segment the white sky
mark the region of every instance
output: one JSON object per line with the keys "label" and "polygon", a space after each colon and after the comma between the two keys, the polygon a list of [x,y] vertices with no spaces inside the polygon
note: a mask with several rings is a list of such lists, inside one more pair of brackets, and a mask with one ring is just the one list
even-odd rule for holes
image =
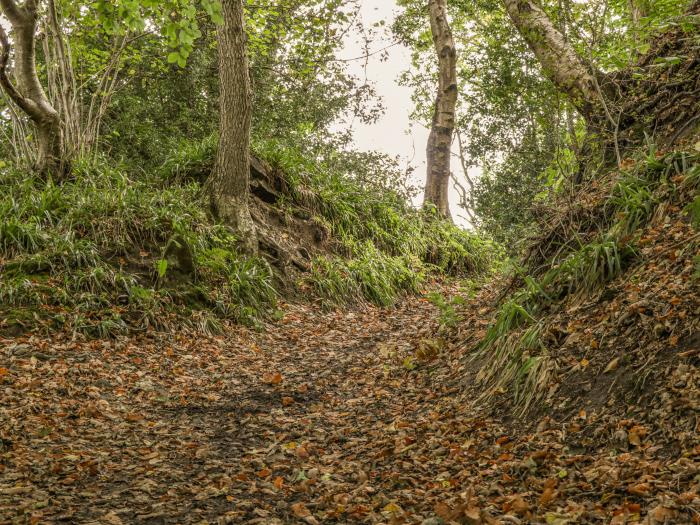
{"label": "white sky", "polygon": [[[401,156],[402,166],[409,164],[415,168],[414,184],[422,188],[425,180],[426,164],[425,152],[429,130],[416,122],[410,127],[410,115],[413,109],[412,92],[411,88],[400,86],[397,81],[400,74],[411,67],[410,52],[407,48],[397,45],[388,49],[389,57],[385,62],[380,61],[381,53],[370,57],[367,66],[366,73],[368,80],[374,84],[378,95],[382,97],[386,112],[377,124],[367,125],[357,122],[353,124],[355,146],[362,150],[377,150],[393,156]],[[362,0],[362,15],[365,28],[382,19],[386,21],[387,33],[398,10],[393,0]],[[364,52],[358,35],[351,35],[346,41],[345,49],[340,58],[348,59],[362,56]],[[468,221],[463,217],[464,211],[457,206],[459,199],[457,192],[451,186],[450,197],[450,207],[455,223],[468,227]],[[349,62],[350,71],[364,79],[365,73],[365,60]],[[372,43],[372,50],[380,49],[392,43],[391,34],[386,34]],[[452,172],[459,173],[461,169],[458,159],[452,159]],[[417,198],[416,204],[422,203],[422,192]]]}

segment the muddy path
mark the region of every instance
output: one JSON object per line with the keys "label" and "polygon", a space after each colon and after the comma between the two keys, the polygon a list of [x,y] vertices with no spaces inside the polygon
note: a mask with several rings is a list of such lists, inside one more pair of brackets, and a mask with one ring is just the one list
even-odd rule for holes
{"label": "muddy path", "polygon": [[[431,384],[430,376],[416,373],[400,356],[412,354],[422,338],[431,336],[437,313],[427,301],[414,299],[389,310],[366,307],[356,311],[326,313],[308,306],[288,306],[283,320],[261,332],[242,329],[220,338],[202,338],[184,334],[154,335],[109,342],[77,342],[64,335],[49,339],[3,340],[1,345],[2,385],[2,444],[0,450],[0,522],[137,523],[278,523],[362,520],[373,514],[378,497],[385,508],[394,498],[373,486],[375,478],[388,474],[397,424],[412,425],[426,414],[430,399],[441,395],[441,388]],[[409,491],[413,483],[397,480],[398,485]]]}

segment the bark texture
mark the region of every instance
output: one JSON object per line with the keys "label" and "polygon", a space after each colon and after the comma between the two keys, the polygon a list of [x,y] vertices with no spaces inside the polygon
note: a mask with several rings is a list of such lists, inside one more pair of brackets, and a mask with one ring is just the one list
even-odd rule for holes
{"label": "bark texture", "polygon": [[209,199],[211,211],[214,216],[234,229],[245,252],[249,254],[257,254],[258,244],[256,230],[249,210],[249,180],[250,164],[249,157],[252,108],[252,95],[250,83],[242,0],[222,0],[223,23],[219,30],[220,115],[220,135],[216,166],[207,183],[206,189]]}
{"label": "bark texture", "polygon": [[589,124],[598,120],[602,112],[601,93],[597,86],[597,72],[591,70],[567,41],[563,34],[557,29],[548,16],[534,0],[503,0],[507,12],[514,24],[542,65],[545,75],[563,92],[568,96],[573,104]]}
{"label": "bark texture", "polygon": [[36,135],[38,147],[36,165],[38,171],[61,178],[68,170],[67,161],[64,157],[61,122],[58,112],[49,101],[38,77],[36,69],[36,34],[39,0],[27,0],[20,6],[13,0],[0,0],[0,6],[2,13],[11,24],[15,47],[14,66],[15,86],[10,79],[7,71],[10,54],[10,44],[6,32],[0,26],[0,84],[7,95],[31,120],[36,127]]}
{"label": "bark texture", "polygon": [[[694,36],[699,32],[700,0],[693,0],[686,11],[688,26],[675,25],[651,39],[649,51],[628,68],[610,73],[603,74],[588,66],[567,42],[535,0],[502,0],[514,24],[538,58],[546,74],[559,90],[568,95],[573,104],[586,120],[590,133],[581,150],[581,156],[589,156],[599,148],[603,154],[603,161],[607,163],[616,157],[618,164],[629,151],[641,146],[650,137],[661,147],[669,147],[678,141],[692,135],[700,126],[700,62]],[[629,5],[637,11],[633,16],[645,16],[649,5],[646,0],[631,0]],[[666,67],[658,67],[659,58],[663,62],[668,57],[676,57],[676,62]]]}
{"label": "bark texture", "polygon": [[431,130],[427,146],[427,175],[424,198],[424,205],[434,205],[440,215],[450,219],[448,196],[450,176],[451,146],[455,123],[455,112],[458,94],[457,74],[456,70],[457,54],[447,14],[447,0],[430,0],[429,5],[432,36],[439,63],[439,84]]}

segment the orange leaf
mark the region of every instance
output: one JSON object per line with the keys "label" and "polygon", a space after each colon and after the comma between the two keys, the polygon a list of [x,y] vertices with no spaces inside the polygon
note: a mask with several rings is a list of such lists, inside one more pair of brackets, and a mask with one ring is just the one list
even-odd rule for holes
{"label": "orange leaf", "polygon": [[303,503],[296,503],[291,505],[292,510],[296,517],[303,518],[310,516],[312,514],[311,513],[306,507]]}
{"label": "orange leaf", "polygon": [[278,476],[278,478],[277,476],[273,482],[274,487],[279,490],[282,488],[284,481],[284,480],[282,477]]}
{"label": "orange leaf", "polygon": [[638,483],[627,488],[629,493],[637,495],[644,496],[648,494],[651,488],[648,483]]}
{"label": "orange leaf", "polygon": [[264,374],[263,377],[263,381],[270,384],[276,385],[281,383],[283,379],[281,374],[279,372],[272,374]]}
{"label": "orange leaf", "polygon": [[0,377],[4,376],[5,375],[9,374],[9,370],[7,368],[1,367],[0,368]]}
{"label": "orange leaf", "polygon": [[434,511],[436,515],[444,520],[450,520],[452,516],[452,510],[447,504],[440,502],[434,506]]}
{"label": "orange leaf", "polygon": [[271,475],[271,470],[267,468],[264,468],[257,472],[257,476],[261,478],[265,478]]}
{"label": "orange leaf", "polygon": [[553,501],[555,492],[554,489],[550,488],[545,488],[539,500],[539,504],[542,506],[547,506]]}
{"label": "orange leaf", "polygon": [[291,397],[282,397],[282,402],[283,406],[288,406],[294,404],[294,399]]}
{"label": "orange leaf", "polygon": [[518,514],[522,514],[526,513],[529,509],[528,503],[520,496],[515,496],[510,500],[511,509]]}

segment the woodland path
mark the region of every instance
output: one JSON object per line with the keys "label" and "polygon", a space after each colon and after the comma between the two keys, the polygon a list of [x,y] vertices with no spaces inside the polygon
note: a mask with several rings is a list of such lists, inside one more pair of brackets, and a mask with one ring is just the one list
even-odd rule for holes
{"label": "woodland path", "polygon": [[[74,341],[69,334],[46,338],[0,339],[0,525],[25,523],[117,525],[124,524],[298,524],[341,523],[442,525],[448,523],[472,525],[606,523],[700,523],[697,488],[699,446],[670,454],[658,432],[644,433],[651,423],[632,420],[621,407],[593,416],[584,410],[561,424],[542,416],[527,424],[509,422],[510,427],[477,413],[460,349],[443,350],[436,360],[414,359],[435,343],[439,311],[424,298],[409,298],[393,309],[364,308],[328,313],[311,306],[287,305],[283,319],[259,332],[235,326],[225,337],[204,337],[186,333],[145,335],[113,341]],[[670,415],[692,394],[695,382],[673,371],[663,402]],[[488,322],[479,315],[489,310],[471,303],[459,327],[475,338]]]}
{"label": "woodland path", "polygon": [[416,442],[435,419],[431,409],[445,390],[424,370],[411,371],[401,355],[408,355],[433,331],[437,312],[429,302],[413,298],[392,309],[369,308],[330,314],[308,306],[288,306],[283,321],[260,332],[240,328],[225,338],[202,338],[184,334],[152,335],[116,341],[75,342],[67,336],[53,339],[0,340],[0,391],[2,395],[0,465],[0,523],[30,522],[39,523],[252,523],[383,522],[406,511],[420,522],[435,503],[423,494],[430,484],[450,486],[449,476],[436,466],[450,453],[437,438],[430,438],[437,460],[413,455]]}

